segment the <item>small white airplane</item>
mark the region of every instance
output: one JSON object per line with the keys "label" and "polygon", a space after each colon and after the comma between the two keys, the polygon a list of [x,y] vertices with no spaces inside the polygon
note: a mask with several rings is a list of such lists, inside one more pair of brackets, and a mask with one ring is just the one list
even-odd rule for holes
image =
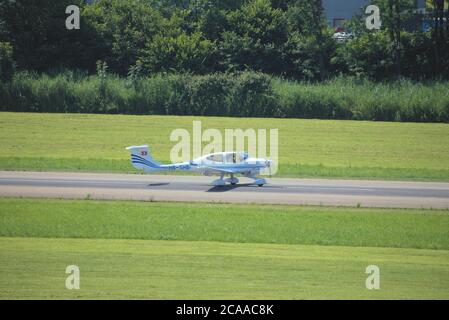
{"label": "small white airplane", "polygon": [[[239,181],[234,175],[240,174],[246,177],[254,179],[254,183],[260,187],[267,183],[265,179],[258,176],[261,171],[268,168],[271,176],[271,171],[272,159],[252,158],[245,152],[224,152],[211,154],[186,162],[164,165],[154,160],[151,155],[147,144],[140,146],[131,146],[126,148],[131,154],[131,162],[134,167],[145,172],[170,171],[179,170],[197,172],[207,176],[220,175],[219,179],[213,181],[212,184],[216,186],[223,186],[229,183],[235,186]],[[231,176],[225,180],[224,178],[227,175]]]}

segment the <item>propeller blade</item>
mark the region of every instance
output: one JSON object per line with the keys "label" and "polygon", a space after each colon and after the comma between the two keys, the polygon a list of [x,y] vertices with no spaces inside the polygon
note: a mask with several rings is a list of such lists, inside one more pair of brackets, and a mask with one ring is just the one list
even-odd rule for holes
{"label": "propeller blade", "polygon": [[272,167],[272,160],[270,156],[269,161],[269,177],[271,180],[272,176],[272,170],[271,165]]}

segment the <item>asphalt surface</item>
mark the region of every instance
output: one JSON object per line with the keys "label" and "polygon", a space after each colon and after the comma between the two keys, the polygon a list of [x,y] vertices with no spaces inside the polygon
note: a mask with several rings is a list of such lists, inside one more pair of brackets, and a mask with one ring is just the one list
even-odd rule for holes
{"label": "asphalt surface", "polygon": [[0,172],[0,196],[5,197],[75,198],[158,201],[190,201],[236,203],[253,203],[349,206],[406,208],[449,208],[449,183],[419,182],[402,182],[347,180],[304,179],[268,179],[269,184],[262,187],[252,185],[250,179],[240,178],[240,184],[235,186],[214,187],[210,184],[216,177],[151,175],[104,174],[53,172]]}

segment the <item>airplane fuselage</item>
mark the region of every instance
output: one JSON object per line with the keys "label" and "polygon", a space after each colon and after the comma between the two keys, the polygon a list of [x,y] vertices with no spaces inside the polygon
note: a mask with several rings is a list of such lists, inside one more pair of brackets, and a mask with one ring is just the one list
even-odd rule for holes
{"label": "airplane fuselage", "polygon": [[[208,176],[215,175],[219,175],[220,179],[215,180],[212,184],[220,186],[227,184],[225,183],[237,184],[238,180],[234,175],[240,174],[255,180],[255,183],[261,186],[266,183],[265,179],[257,177],[263,170],[271,167],[271,160],[260,158],[253,158],[244,152],[223,152],[206,155],[187,162],[176,163],[163,165],[153,160],[148,150],[148,146],[136,146],[127,148],[131,153],[131,159],[134,166],[138,169],[144,170],[145,172],[168,171],[190,171],[200,173]],[[223,179],[225,175],[229,175],[230,179]]]}

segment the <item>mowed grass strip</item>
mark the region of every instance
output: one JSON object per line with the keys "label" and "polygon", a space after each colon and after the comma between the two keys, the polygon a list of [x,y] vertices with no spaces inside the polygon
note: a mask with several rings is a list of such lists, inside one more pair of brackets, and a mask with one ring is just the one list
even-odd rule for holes
{"label": "mowed grass strip", "polygon": [[[269,244],[251,244],[204,242],[80,239],[6,238],[0,238],[0,299],[310,299],[449,299],[449,252],[445,250],[337,247]],[[65,289],[66,267],[74,264],[80,268],[80,290],[69,290]],[[380,290],[366,290],[365,283],[367,276],[366,267],[374,264],[380,268],[381,275]]]}
{"label": "mowed grass strip", "polygon": [[176,143],[169,140],[172,131],[179,128],[188,130],[192,136],[192,123],[195,119],[201,122],[203,132],[209,128],[217,128],[224,134],[224,129],[279,129],[279,172],[281,176],[300,177],[345,177],[434,180],[449,180],[449,124],[402,123],[284,119],[230,118],[204,117],[103,115],[69,114],[40,114],[0,112],[0,146],[2,151],[0,159],[0,169],[17,170],[69,170],[129,172],[133,170],[129,162],[129,156],[124,148],[129,145],[142,144],[149,144],[156,159],[169,163],[170,151]]}
{"label": "mowed grass strip", "polygon": [[438,249],[449,249],[449,210],[412,210],[316,207],[256,205],[240,205],[193,203],[124,202],[118,201],[11,199],[0,199],[0,236],[7,237],[89,238],[104,238],[199,241],[294,244],[415,248]]}

